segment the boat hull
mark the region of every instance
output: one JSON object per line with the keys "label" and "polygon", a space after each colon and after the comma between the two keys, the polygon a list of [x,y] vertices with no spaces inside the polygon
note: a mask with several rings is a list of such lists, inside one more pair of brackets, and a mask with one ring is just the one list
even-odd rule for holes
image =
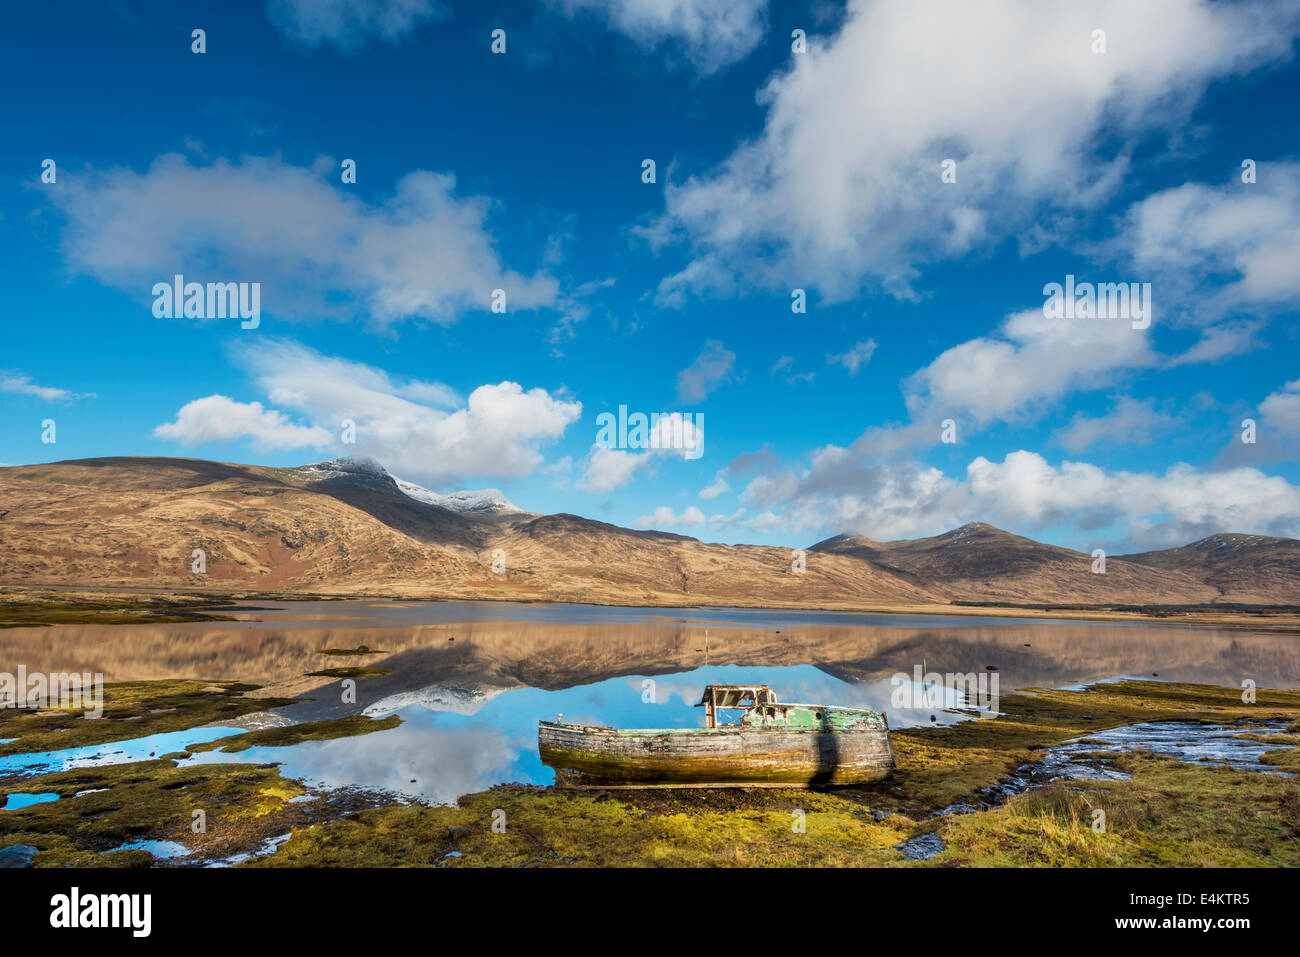
{"label": "boat hull", "polygon": [[777,729],[682,729],[639,731],[618,731],[542,722],[539,726],[539,751],[542,762],[555,770],[557,787],[572,788],[820,787],[869,783],[891,777],[895,765],[887,729],[827,732]]}

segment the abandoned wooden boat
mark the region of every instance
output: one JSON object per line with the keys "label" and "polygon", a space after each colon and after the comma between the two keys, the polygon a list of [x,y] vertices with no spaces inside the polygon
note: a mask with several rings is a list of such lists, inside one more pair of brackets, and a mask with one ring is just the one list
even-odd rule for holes
{"label": "abandoned wooden boat", "polygon": [[[548,721],[539,722],[538,745],[541,761],[556,772],[556,786],[571,788],[812,787],[866,783],[892,777],[894,763],[885,714],[867,709],[780,702],[770,686],[708,685],[698,706],[706,708],[706,727],[698,728],[624,730]],[[739,709],[743,712],[734,723],[718,724],[718,711]]]}

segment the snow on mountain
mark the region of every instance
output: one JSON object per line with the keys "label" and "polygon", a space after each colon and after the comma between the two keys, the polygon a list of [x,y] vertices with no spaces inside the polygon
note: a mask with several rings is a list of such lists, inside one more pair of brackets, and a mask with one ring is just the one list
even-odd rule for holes
{"label": "snow on mountain", "polygon": [[370,483],[393,483],[402,493],[415,500],[464,514],[480,515],[530,514],[511,503],[498,489],[466,490],[438,493],[392,475],[376,460],[367,456],[348,456],[324,462],[297,467],[294,471],[311,481],[323,481],[344,476]]}
{"label": "snow on mountain", "polygon": [[394,476],[394,480],[401,491],[413,499],[461,513],[476,514],[525,514],[525,510],[518,508],[496,489],[464,490],[440,494]]}
{"label": "snow on mountain", "polygon": [[345,474],[375,479],[390,478],[385,468],[376,460],[367,456],[347,456],[323,462],[296,467],[292,470],[310,479],[325,479]]}

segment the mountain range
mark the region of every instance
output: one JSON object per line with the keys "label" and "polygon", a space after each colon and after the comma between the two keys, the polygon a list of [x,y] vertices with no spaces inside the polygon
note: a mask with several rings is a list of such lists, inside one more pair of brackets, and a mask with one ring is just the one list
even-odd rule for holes
{"label": "mountain range", "polygon": [[[569,514],[542,515],[521,509],[495,489],[439,494],[393,476],[371,458],[348,458],[289,469],[173,458],[117,457],[0,468],[0,580],[2,584],[576,601],[647,605],[729,605],[870,608],[962,603],[1102,605],[1239,603],[1300,604],[1300,540],[1225,532],[1173,549],[1107,557],[1104,573],[1095,573],[1092,555],[1038,542],[980,522],[932,537],[886,543],[840,534],[807,547],[801,562],[789,548],[708,543],[668,532],[629,529]],[[193,570],[201,549],[203,571]]]}

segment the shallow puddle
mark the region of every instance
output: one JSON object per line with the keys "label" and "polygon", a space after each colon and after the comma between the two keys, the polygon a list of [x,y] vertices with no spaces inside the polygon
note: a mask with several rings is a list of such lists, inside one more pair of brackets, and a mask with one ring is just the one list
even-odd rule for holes
{"label": "shallow puddle", "polygon": [[58,800],[58,795],[53,793],[10,793],[0,809],[5,811],[16,810],[42,803],[46,803]]}
{"label": "shallow puddle", "polygon": [[95,745],[84,746],[60,750],[0,756],[0,779],[11,775],[26,776],[81,768],[143,761],[184,750],[185,745],[206,742],[239,733],[239,729],[227,727],[206,727],[182,731],[165,733]]}

